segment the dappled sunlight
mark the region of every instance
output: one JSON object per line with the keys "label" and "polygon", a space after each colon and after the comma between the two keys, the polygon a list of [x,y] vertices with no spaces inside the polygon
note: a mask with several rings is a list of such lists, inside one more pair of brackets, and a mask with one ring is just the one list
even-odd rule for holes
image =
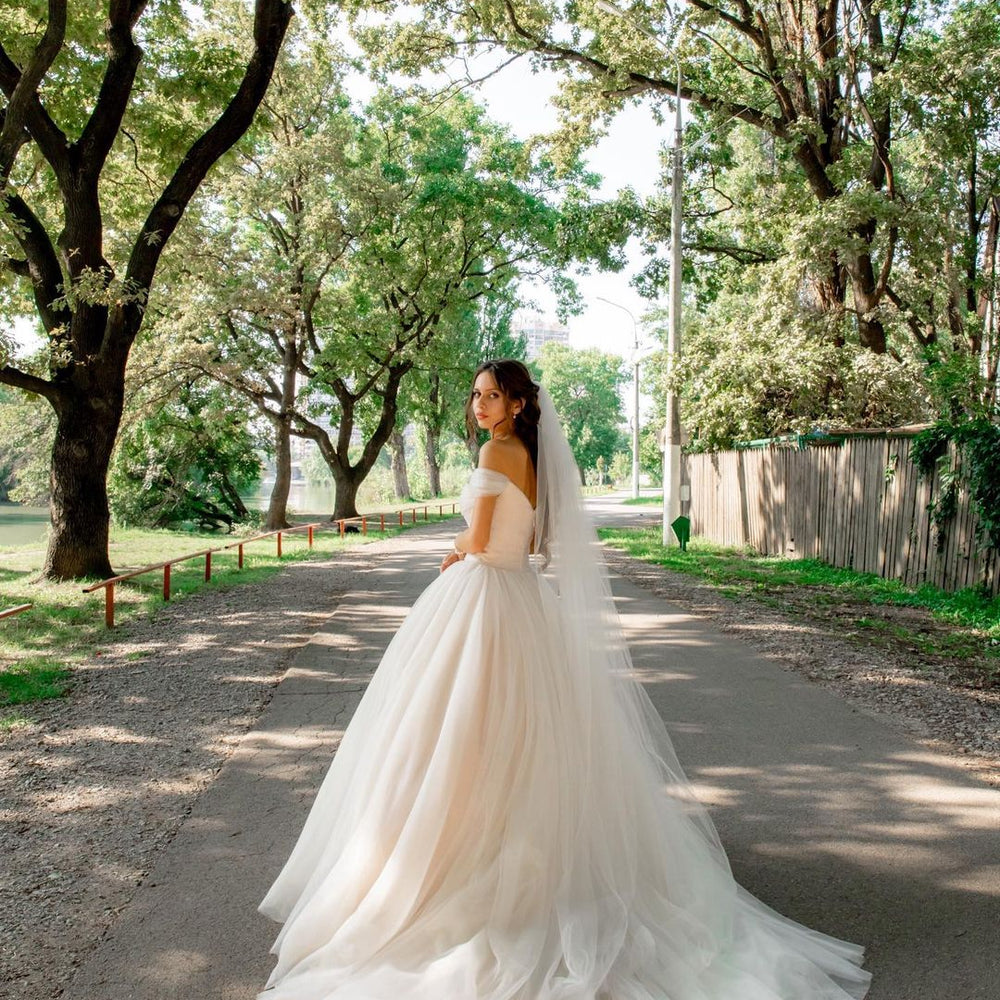
{"label": "dappled sunlight", "polygon": [[110,725],[96,725],[89,726],[81,726],[59,730],[46,736],[47,744],[58,746],[75,746],[79,744],[98,742],[121,744],[168,745],[172,742],[153,735],[144,735],[134,731]]}

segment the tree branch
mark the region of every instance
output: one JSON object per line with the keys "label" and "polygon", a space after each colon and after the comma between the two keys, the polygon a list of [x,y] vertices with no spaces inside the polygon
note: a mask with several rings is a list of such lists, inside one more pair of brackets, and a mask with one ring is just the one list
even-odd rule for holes
{"label": "tree branch", "polygon": [[254,31],[255,48],[237,92],[220,117],[191,147],[151,211],[133,248],[125,278],[134,287],[147,289],[151,286],[160,255],[191,199],[210,169],[246,132],[265,93],[292,14],[292,5],[284,0],[256,0]]}
{"label": "tree branch", "polygon": [[0,369],[0,383],[8,385],[43,397],[55,406],[61,397],[58,389],[53,383],[10,366],[5,366]]}
{"label": "tree branch", "polygon": [[66,0],[49,0],[46,29],[24,70],[20,71],[0,46],[0,83],[8,99],[2,130],[0,130],[0,179],[5,184],[18,152],[28,139],[32,124],[45,126],[47,116],[40,117],[37,89],[62,47],[65,35],[67,8]]}
{"label": "tree branch", "polygon": [[93,184],[98,179],[117,135],[131,96],[136,72],[143,52],[134,42],[132,29],[147,4],[147,0],[111,0],[107,29],[109,57],[99,93],[92,113],[75,147],[81,152],[80,163],[82,171]]}

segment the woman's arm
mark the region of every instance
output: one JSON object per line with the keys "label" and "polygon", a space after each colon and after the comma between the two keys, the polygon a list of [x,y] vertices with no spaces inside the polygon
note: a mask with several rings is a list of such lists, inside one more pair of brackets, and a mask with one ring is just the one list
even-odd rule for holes
{"label": "woman's arm", "polygon": [[[456,551],[463,553],[477,553],[485,551],[489,541],[497,499],[497,495],[479,496],[475,501],[470,526],[458,535],[454,543]],[[479,468],[497,472],[509,478],[508,470],[504,467],[507,453],[503,446],[490,440],[484,444],[480,451]]]}

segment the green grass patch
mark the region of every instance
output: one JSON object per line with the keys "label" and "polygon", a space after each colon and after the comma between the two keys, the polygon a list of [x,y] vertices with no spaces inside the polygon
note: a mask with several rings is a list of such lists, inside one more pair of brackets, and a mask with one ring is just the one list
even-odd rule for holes
{"label": "green grass patch", "polygon": [[663,502],[662,494],[657,494],[653,495],[641,495],[637,498],[630,497],[624,501],[624,505],[645,506],[662,506]]}
{"label": "green grass patch", "polygon": [[[629,555],[705,581],[730,598],[751,597],[766,604],[827,619],[840,617],[857,631],[887,638],[931,657],[1000,660],[1000,599],[973,587],[953,594],[927,585],[915,589],[875,575],[832,567],[818,560],[762,556],[750,550],[715,545],[698,538],[692,539],[685,552],[675,545],[663,547],[659,526],[636,528],[603,528],[598,532],[603,540]],[[913,608],[916,613],[907,617],[890,609]]]}
{"label": "green grass patch", "polygon": [[[29,602],[33,607],[20,615],[0,621],[0,731],[25,722],[26,716],[9,708],[63,695],[70,689],[73,667],[115,637],[104,628],[104,591],[84,595],[80,582],[54,583],[37,580],[45,553],[38,545],[0,548],[0,609]],[[283,535],[283,558],[277,559],[275,537],[245,545],[244,569],[239,570],[237,549],[213,553],[211,583],[204,582],[205,560],[201,557],[171,567],[171,601],[175,602],[207,588],[225,589],[269,579],[291,562],[329,558],[342,550],[397,535],[411,527],[452,518],[450,513],[438,516],[436,503],[430,506],[426,523],[423,517],[423,504],[413,505],[419,514],[415,525],[409,517],[402,526],[387,523],[387,532],[349,533],[342,540],[336,530],[316,531],[313,548],[309,550],[306,532]],[[113,528],[110,549],[112,564],[119,573],[223,545],[236,540],[227,535],[193,532]],[[116,624],[123,624],[140,616],[153,617],[164,606],[162,569],[116,586]]]}

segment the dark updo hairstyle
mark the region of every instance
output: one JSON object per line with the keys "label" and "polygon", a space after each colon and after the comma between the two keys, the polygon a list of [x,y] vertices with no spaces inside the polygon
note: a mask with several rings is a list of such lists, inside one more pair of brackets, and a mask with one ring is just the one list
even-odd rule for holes
{"label": "dark updo hairstyle", "polygon": [[[521,361],[510,359],[486,360],[476,369],[466,406],[466,423],[471,439],[477,436],[478,428],[473,409],[473,393],[476,380],[481,373],[488,372],[493,376],[497,386],[507,399],[508,414],[511,418],[514,432],[527,447],[537,476],[538,452],[538,424],[541,416],[538,400],[539,386],[533,381],[530,371]],[[511,404],[515,401],[522,401],[522,410],[516,414],[511,414]]]}

